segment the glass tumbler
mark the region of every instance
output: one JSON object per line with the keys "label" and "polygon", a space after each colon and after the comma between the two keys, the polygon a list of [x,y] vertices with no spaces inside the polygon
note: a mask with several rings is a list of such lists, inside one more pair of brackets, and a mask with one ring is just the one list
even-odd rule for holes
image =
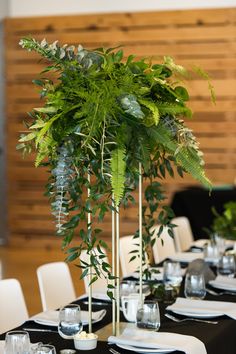
{"label": "glass tumbler", "polygon": [[171,286],[169,287],[175,288],[177,293],[179,292],[179,290],[182,280],[181,267],[179,262],[175,261],[166,261],[164,262],[163,273],[163,281],[166,287]]}
{"label": "glass tumbler", "polygon": [[5,341],[4,354],[30,354],[30,341],[28,332],[24,331],[11,331],[6,333]]}
{"label": "glass tumbler", "polygon": [[197,273],[197,274],[192,273],[188,273],[186,274],[185,283],[185,287],[184,289],[185,297],[191,299],[204,299],[204,298],[206,294],[205,282],[204,275],[202,274]]}
{"label": "glass tumbler", "polygon": [[160,327],[160,316],[158,302],[151,300],[146,300],[139,309],[138,308],[137,315],[136,324],[138,328],[140,328],[149,330],[158,331]]}
{"label": "glass tumbler", "polygon": [[53,345],[45,344],[41,344],[36,347],[36,349],[32,352],[35,354],[56,354],[56,350],[54,346]]}
{"label": "glass tumbler", "polygon": [[80,306],[75,304],[70,304],[61,308],[59,314],[59,320],[58,331],[61,337],[65,339],[73,339],[74,336],[82,331],[83,327],[81,319],[81,313]]}
{"label": "glass tumbler", "polygon": [[218,275],[226,276],[231,277],[233,278],[235,274],[235,260],[234,255],[230,255],[223,255],[219,260],[217,270]]}

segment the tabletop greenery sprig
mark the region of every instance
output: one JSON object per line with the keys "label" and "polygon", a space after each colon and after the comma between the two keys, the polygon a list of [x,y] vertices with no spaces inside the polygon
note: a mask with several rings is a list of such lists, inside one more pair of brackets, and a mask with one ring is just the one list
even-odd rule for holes
{"label": "tabletop greenery sprig", "polygon": [[236,240],[236,202],[234,201],[229,201],[223,205],[223,211],[224,212],[220,213],[214,208],[212,210],[213,214],[213,218],[212,229],[211,231],[226,239],[235,240]]}
{"label": "tabletop greenery sprig", "polygon": [[[40,42],[32,38],[23,38],[20,42],[21,46],[29,51],[35,51],[51,63],[43,71],[40,79],[34,80],[34,84],[38,86],[43,103],[41,107],[35,108],[29,114],[31,119],[27,123],[27,131],[21,135],[18,148],[28,153],[37,151],[35,166],[47,166],[51,172],[47,186],[47,191],[56,220],[57,234],[63,237],[63,247],[67,249],[69,262],[78,258],[83,249],[90,251],[96,246],[100,253],[100,257],[91,257],[91,264],[83,263],[83,276],[87,275],[92,266],[94,273],[93,282],[100,276],[106,276],[109,282],[112,278],[108,264],[103,261],[104,255],[100,247],[107,247],[104,241],[96,236],[101,231],[92,224],[86,225],[87,213],[91,212],[93,220],[102,221],[105,215],[113,208],[121,205],[125,206],[134,201],[132,194],[137,186],[139,173],[138,166],[142,164],[143,176],[148,182],[144,193],[145,201],[143,208],[143,250],[154,242],[150,229],[157,223],[170,226],[170,234],[172,234],[170,219],[174,216],[169,207],[161,205],[164,197],[160,180],[165,178],[167,173],[174,178],[174,168],[182,178],[184,172],[189,173],[209,189],[211,184],[205,175],[203,168],[204,162],[196,140],[191,130],[184,125],[183,117],[189,118],[193,115],[186,103],[189,99],[188,91],[181,83],[188,73],[182,66],[176,65],[171,57],[164,57],[162,63],[153,65],[150,60],[137,60],[132,54],[124,61],[122,49],[116,48],[87,50],[80,46],[61,46],[56,42],[49,44],[45,39]],[[71,241],[75,236],[80,238],[77,247],[69,247]],[[49,71],[54,71],[57,77],[54,81],[46,76]],[[90,196],[86,195],[86,188],[90,188]],[[91,177],[91,184],[88,180],[88,173]],[[114,195],[114,207],[111,200]],[[132,258],[137,256],[135,250]]]}

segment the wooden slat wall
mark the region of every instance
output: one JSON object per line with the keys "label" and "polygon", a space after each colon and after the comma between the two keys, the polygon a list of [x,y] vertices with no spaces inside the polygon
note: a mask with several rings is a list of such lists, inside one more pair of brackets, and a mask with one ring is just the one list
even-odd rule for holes
{"label": "wooden slat wall", "polygon": [[[172,55],[179,64],[189,68],[193,65],[200,66],[209,72],[216,90],[217,102],[215,106],[210,103],[207,83],[193,76],[188,85],[192,96],[191,106],[195,112],[194,117],[188,124],[194,131],[201,144],[201,148],[205,153],[206,167],[207,173],[214,183],[233,183],[236,173],[236,142],[235,138],[236,126],[236,9],[226,9],[139,13],[33,18],[19,18],[6,20],[5,24],[6,62],[6,91],[7,97],[6,108],[7,120],[9,228],[12,242],[16,243],[25,238],[29,241],[47,238],[53,235],[54,227],[47,199],[43,196],[44,184],[47,178],[46,170],[34,168],[32,156],[24,159],[15,150],[19,131],[22,129],[22,121],[28,111],[40,104],[37,91],[31,83],[43,67],[36,54],[27,52],[18,46],[19,39],[30,34],[38,39],[46,38],[49,42],[58,40],[62,43],[81,44],[88,48],[123,45],[126,56],[134,52],[138,57],[152,56],[154,62],[163,55]],[[137,209],[133,207],[122,214],[122,234],[132,233],[137,227]],[[164,183],[170,197],[174,190],[195,182],[188,176],[184,179],[167,179]],[[104,224],[104,235],[110,236],[110,222],[109,217]]]}

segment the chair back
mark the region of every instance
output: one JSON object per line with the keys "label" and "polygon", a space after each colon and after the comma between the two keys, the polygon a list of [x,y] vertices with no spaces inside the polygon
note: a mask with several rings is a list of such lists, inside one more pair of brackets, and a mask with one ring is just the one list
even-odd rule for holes
{"label": "chair back", "polygon": [[5,279],[0,281],[0,333],[3,333],[20,325],[25,322],[28,318],[28,313],[24,297],[20,283],[17,279]]}
{"label": "chair back", "polygon": [[156,238],[156,241],[153,246],[153,256],[155,264],[157,264],[161,262],[165,259],[174,255],[175,255],[176,251],[174,240],[169,234],[168,232],[168,228],[164,227],[160,237],[157,237],[160,227],[160,225],[157,225],[153,227],[152,231],[154,231],[153,239],[154,238]]}
{"label": "chair back", "polygon": [[[106,278],[102,277],[98,277],[98,278],[92,285],[92,287],[93,293],[102,294],[106,294],[107,292],[107,282]],[[90,264],[90,256],[85,249],[81,253],[80,257],[80,261],[87,262],[85,263]],[[89,291],[89,275],[88,275],[83,278],[84,281],[85,291],[87,295]],[[101,259],[100,260],[101,264],[103,262],[109,263],[108,257],[105,249],[101,247],[100,247],[102,252],[105,257]],[[93,251],[93,255],[97,257],[101,256],[101,253],[98,252],[97,248],[93,248],[92,253]],[[82,262],[81,265],[83,265]]]}
{"label": "chair back", "polygon": [[139,239],[134,239],[132,234],[128,236],[124,236],[120,238],[120,260],[121,270],[124,278],[135,272],[139,271],[140,265],[140,261],[138,256],[133,260],[130,263],[130,259],[135,255],[138,255],[138,253],[130,253],[130,252],[135,250],[139,250]]}
{"label": "chair back", "polygon": [[73,301],[76,299],[76,296],[70,272],[68,265],[64,262],[52,262],[38,267],[37,271],[37,275],[40,293],[43,311],[51,309],[56,309]]}
{"label": "chair back", "polygon": [[180,216],[182,217],[177,217],[172,219],[172,223],[176,225],[177,225],[173,230],[175,237],[176,244],[177,250],[179,252],[188,250],[191,246],[192,242],[193,244],[194,239],[190,223],[188,218],[184,216]]}

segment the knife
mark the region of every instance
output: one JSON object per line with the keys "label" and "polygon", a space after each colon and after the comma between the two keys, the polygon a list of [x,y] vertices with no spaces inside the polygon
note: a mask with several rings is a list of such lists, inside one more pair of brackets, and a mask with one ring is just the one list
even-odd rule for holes
{"label": "knife", "polygon": [[58,331],[49,329],[45,329],[33,328],[23,328],[23,330],[28,331],[43,332],[49,332],[58,333]]}

